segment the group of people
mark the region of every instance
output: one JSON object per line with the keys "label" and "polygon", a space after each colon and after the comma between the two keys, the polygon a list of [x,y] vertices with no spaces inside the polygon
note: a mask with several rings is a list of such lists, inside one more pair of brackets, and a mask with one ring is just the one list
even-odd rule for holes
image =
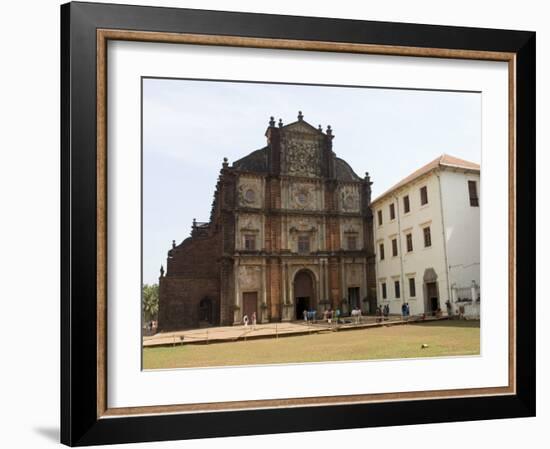
{"label": "group of people", "polygon": [[[340,322],[341,313],[340,309],[333,310],[329,308],[330,309],[324,310],[323,314],[322,319],[331,325],[333,318],[337,324]],[[303,316],[304,322],[308,322],[315,323],[317,319],[317,310],[303,310]]]}
{"label": "group of people", "polygon": [[381,322],[387,320],[388,320],[389,314],[389,305],[387,304],[383,306],[379,305],[376,310],[377,322]]}
{"label": "group of people", "polygon": [[314,322],[316,321],[317,314],[316,310],[308,310],[304,309],[303,312],[303,316],[304,322],[309,322],[307,321]]}
{"label": "group of people", "polygon": [[[379,305],[376,310],[377,322],[385,321],[389,319],[389,313],[390,311],[389,304],[382,305],[384,306]],[[407,321],[410,316],[410,307],[408,302],[406,302],[401,305],[401,312],[403,320]]]}
{"label": "group of people", "polygon": [[249,321],[249,319],[248,315],[245,314],[243,317],[243,323],[245,327],[248,327],[249,323],[250,320],[254,329],[256,326],[257,321],[257,317],[256,312],[253,312]]}

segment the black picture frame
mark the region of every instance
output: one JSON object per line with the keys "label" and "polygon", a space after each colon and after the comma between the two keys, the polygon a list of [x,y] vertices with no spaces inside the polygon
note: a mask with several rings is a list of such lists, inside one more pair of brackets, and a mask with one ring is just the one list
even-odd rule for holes
{"label": "black picture frame", "polygon": [[[71,446],[340,429],[535,416],[535,73],[535,32],[318,18],[75,2],[61,6],[61,368],[61,442]],[[96,89],[96,29],[111,29],[235,36],[396,46],[510,52],[516,54],[516,196],[517,200],[516,249],[516,333],[516,395],[397,401],[375,403],[206,412],[108,418],[97,416],[97,254]]]}

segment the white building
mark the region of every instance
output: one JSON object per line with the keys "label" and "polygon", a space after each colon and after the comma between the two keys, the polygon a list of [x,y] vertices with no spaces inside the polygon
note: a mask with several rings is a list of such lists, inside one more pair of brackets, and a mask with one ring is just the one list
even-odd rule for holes
{"label": "white building", "polygon": [[430,314],[440,308],[443,314],[447,313],[450,305],[453,314],[459,310],[467,314],[479,316],[480,252],[480,165],[447,155],[443,155],[414,172],[374,200],[371,205],[374,216],[374,237],[376,257],[377,299],[379,306],[389,304],[390,313],[400,314],[403,302],[409,304],[411,314]]}

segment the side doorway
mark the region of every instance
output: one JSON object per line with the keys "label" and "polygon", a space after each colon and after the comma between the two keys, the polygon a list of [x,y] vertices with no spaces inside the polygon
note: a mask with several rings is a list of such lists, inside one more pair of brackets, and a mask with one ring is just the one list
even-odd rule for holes
{"label": "side doorway", "polygon": [[440,307],[440,304],[437,283],[435,282],[431,282],[426,284],[428,304],[427,303],[428,309],[427,311],[429,315],[435,316],[437,311]]}
{"label": "side doorway", "polygon": [[257,312],[258,292],[243,292],[243,317],[247,315],[250,324],[252,321],[252,316],[255,312],[258,317]]}

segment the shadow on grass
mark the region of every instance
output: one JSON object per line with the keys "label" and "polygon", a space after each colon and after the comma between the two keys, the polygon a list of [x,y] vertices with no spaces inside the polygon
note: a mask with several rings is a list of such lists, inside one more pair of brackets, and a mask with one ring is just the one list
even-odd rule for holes
{"label": "shadow on grass", "polygon": [[458,328],[480,328],[480,320],[441,320],[443,321],[421,322],[423,321],[417,322],[413,322],[409,323],[416,326],[427,327],[435,327]]}

